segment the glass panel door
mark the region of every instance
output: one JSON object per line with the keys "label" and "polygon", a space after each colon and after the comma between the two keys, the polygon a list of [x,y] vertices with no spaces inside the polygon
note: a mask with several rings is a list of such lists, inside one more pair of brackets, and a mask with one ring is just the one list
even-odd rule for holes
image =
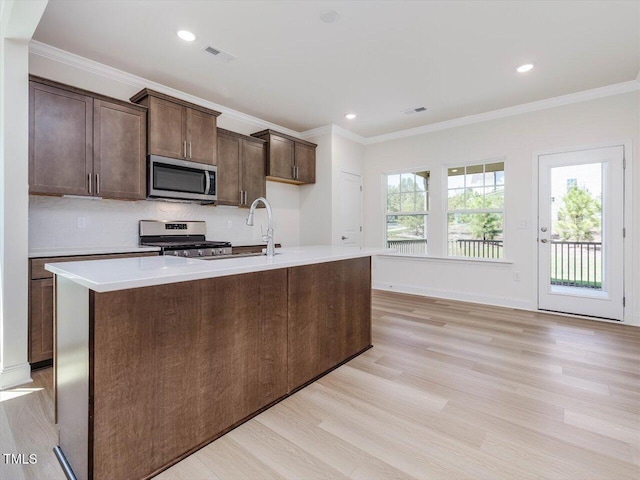
{"label": "glass panel door", "polygon": [[539,276],[539,309],[621,320],[623,317],[623,278],[623,211],[624,189],[623,146],[545,155],[539,156],[539,215],[538,238]]}

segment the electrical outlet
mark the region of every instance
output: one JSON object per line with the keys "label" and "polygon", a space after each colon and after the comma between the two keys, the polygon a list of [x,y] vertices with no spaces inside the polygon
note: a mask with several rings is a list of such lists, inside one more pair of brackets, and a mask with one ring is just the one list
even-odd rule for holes
{"label": "electrical outlet", "polygon": [[87,218],[82,216],[78,216],[80,217],[77,217],[77,227],[78,229],[82,229],[86,228],[86,224]]}
{"label": "electrical outlet", "polygon": [[233,221],[229,220],[227,222],[227,228],[230,229],[232,228],[232,222]]}
{"label": "electrical outlet", "polygon": [[518,271],[514,271],[513,274],[513,279],[515,282],[519,282],[520,280],[520,273]]}

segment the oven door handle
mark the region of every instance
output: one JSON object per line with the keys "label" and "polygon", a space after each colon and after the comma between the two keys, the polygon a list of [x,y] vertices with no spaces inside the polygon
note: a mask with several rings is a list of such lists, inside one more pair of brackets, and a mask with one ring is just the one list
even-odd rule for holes
{"label": "oven door handle", "polygon": [[209,171],[205,171],[206,182],[205,187],[205,195],[208,195],[210,191],[211,183],[211,172]]}

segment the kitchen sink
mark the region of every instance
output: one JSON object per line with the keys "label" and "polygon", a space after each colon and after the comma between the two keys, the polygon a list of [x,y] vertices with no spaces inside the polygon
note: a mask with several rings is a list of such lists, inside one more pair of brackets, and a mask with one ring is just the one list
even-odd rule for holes
{"label": "kitchen sink", "polygon": [[239,253],[241,254],[222,255],[207,257],[198,258],[201,260],[217,260],[222,259],[237,258],[246,257],[261,256],[265,256],[265,254],[263,253]]}

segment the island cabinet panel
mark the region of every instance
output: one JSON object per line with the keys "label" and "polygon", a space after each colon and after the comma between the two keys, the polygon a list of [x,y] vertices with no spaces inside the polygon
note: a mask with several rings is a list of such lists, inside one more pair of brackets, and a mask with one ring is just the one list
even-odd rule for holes
{"label": "island cabinet panel", "polygon": [[288,280],[288,387],[290,392],[305,384],[371,345],[371,280],[370,257],[362,258],[290,268]]}
{"label": "island cabinet panel", "polygon": [[93,403],[89,458],[94,480],[110,480],[147,478],[201,446],[287,393],[287,269],[269,271],[104,293],[92,293],[90,305],[92,358],[90,396]]}

